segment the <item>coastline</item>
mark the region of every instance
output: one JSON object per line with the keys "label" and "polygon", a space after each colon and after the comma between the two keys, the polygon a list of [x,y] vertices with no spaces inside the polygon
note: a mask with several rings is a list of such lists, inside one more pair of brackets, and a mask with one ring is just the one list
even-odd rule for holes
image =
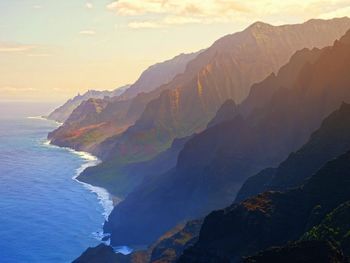
{"label": "coastline", "polygon": [[[102,161],[95,156],[87,152],[79,151],[73,149],[68,147],[62,147],[52,144],[50,140],[47,140],[43,143],[48,146],[56,147],[64,149],[80,157],[86,162],[81,165],[76,171],[75,175],[71,178],[98,196],[97,197],[104,210],[103,214],[106,220],[108,219],[108,216],[111,212],[114,206],[114,202],[115,198],[104,188],[95,186],[81,181],[77,178],[83,171],[89,167],[97,166]],[[50,119],[44,116],[34,116],[32,117],[26,117],[29,119],[34,119],[47,121],[54,122],[58,127],[64,124],[63,123]]]}
{"label": "coastline", "polygon": [[71,178],[75,181],[80,184],[91,192],[95,194],[104,211],[103,215],[107,221],[109,215],[114,207],[113,200],[113,196],[105,189],[101,187],[94,186],[78,180],[78,177],[86,168],[98,165],[102,161],[90,153],[81,151],[77,151],[71,148],[66,147],[62,147],[52,144],[50,140],[45,140],[43,144],[47,146],[60,148],[68,151],[73,154],[78,155],[84,162],[75,172],[74,176]]}
{"label": "coastline", "polygon": [[25,117],[29,119],[34,119],[39,120],[48,121],[56,123],[58,126],[58,127],[62,125],[63,123],[50,119],[44,116],[28,116],[30,117]]}
{"label": "coastline", "polygon": [[[48,147],[55,147],[66,150],[71,153],[80,157],[84,162],[79,168],[75,170],[75,173],[72,179],[83,186],[86,189],[95,194],[98,200],[104,211],[102,214],[107,222],[109,216],[113,209],[121,200],[121,199],[109,193],[107,189],[89,184],[79,180],[78,178],[81,173],[86,169],[90,167],[96,166],[101,163],[100,159],[90,153],[82,151],[78,151],[68,147],[62,147],[51,143],[51,141],[47,139],[42,143]],[[102,224],[102,229],[96,231],[92,233],[95,238],[101,242],[109,246],[110,244],[110,235],[104,233],[103,229],[104,221]],[[112,247],[116,253],[120,253],[126,255],[132,253],[133,249],[127,246]],[[38,116],[36,117],[29,117],[27,118],[54,122],[58,127],[64,123],[60,123],[42,116]]]}
{"label": "coastline", "polygon": [[[112,211],[114,207],[120,200],[112,195],[104,188],[96,186],[83,182],[78,179],[79,175],[86,169],[97,165],[101,163],[100,159],[90,153],[82,151],[78,151],[68,147],[63,147],[52,144],[50,140],[45,139],[43,144],[48,147],[55,147],[66,150],[73,154],[79,156],[83,160],[83,164],[77,169],[72,177],[72,179],[94,194],[95,194],[98,201],[102,207],[104,211],[102,214],[104,217],[105,221],[107,221],[109,215]],[[58,122],[54,120],[49,119],[44,116],[34,116],[32,117],[26,117],[29,119],[33,119],[47,121],[55,123],[59,128],[63,123]],[[105,233],[104,235],[102,228],[101,231],[93,233],[98,240],[103,242],[103,238],[105,238]],[[108,240],[103,243],[109,244],[109,240]],[[102,227],[104,223],[103,221]]]}
{"label": "coastline", "polygon": [[87,152],[81,152],[73,150],[69,148],[66,148],[71,152],[79,156],[84,160],[86,160],[86,163],[83,163],[80,168],[76,169],[76,174],[71,178],[96,195],[99,202],[102,206],[104,210],[103,216],[105,217],[105,220],[107,220],[109,215],[112,211],[114,207],[113,201],[113,197],[105,188],[94,186],[90,184],[83,182],[78,179],[78,177],[86,168],[90,167],[95,166],[101,163],[101,160]]}

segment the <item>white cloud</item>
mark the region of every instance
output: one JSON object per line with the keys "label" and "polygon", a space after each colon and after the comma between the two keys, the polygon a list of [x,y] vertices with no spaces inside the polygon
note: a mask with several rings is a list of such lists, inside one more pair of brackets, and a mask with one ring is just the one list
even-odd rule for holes
{"label": "white cloud", "polygon": [[131,17],[134,21],[129,22],[128,26],[135,29],[146,28],[160,28],[172,26],[199,23],[205,23],[205,24],[234,22],[242,24],[256,20],[261,20],[275,23],[279,21],[286,22],[291,18],[296,21],[303,21],[310,18],[327,18],[339,16],[349,15],[350,0],[310,0],[298,1],[286,0],[282,1],[278,0],[252,0],[248,1],[244,0],[180,0],[118,0],[107,5],[107,9],[112,11],[121,16]]}
{"label": "white cloud", "polygon": [[51,57],[52,55],[53,54],[43,53],[33,53],[26,55],[29,57]]}
{"label": "white cloud", "polygon": [[40,5],[34,5],[33,8],[36,9],[42,9],[42,6]]}
{"label": "white cloud", "polygon": [[1,88],[0,86],[0,90],[4,92],[32,92],[37,90],[35,88],[25,87],[6,86],[2,86]]}
{"label": "white cloud", "polygon": [[96,31],[92,30],[83,30],[78,33],[81,35],[92,36],[96,35]]}
{"label": "white cloud", "polygon": [[323,13],[320,17],[327,19],[337,17],[341,17],[350,16],[350,3],[348,7],[346,7],[337,9],[333,11],[331,11],[327,13]]}
{"label": "white cloud", "polygon": [[108,9],[116,12],[120,15],[131,16],[135,16],[147,14],[168,14],[190,16],[216,16],[222,16],[228,13],[246,12],[250,11],[242,1],[209,0],[192,0],[188,1],[178,0],[120,0],[113,2],[107,6]]}
{"label": "white cloud", "polygon": [[162,24],[154,22],[148,21],[136,21],[134,22],[130,22],[127,26],[133,29],[137,29],[152,28],[160,28],[165,27]]}
{"label": "white cloud", "polygon": [[85,8],[92,9],[93,8],[93,4],[89,2],[87,2],[85,6],[87,7]]}
{"label": "white cloud", "polygon": [[32,45],[26,45],[14,43],[0,43],[0,53],[9,53],[24,52],[32,50],[36,48],[36,46]]}

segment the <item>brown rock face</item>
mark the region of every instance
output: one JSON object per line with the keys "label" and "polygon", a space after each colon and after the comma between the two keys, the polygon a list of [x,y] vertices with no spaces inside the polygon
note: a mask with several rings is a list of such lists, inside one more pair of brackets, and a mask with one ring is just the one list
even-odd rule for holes
{"label": "brown rock face", "polygon": [[348,18],[330,20],[312,20],[300,25],[273,26],[259,22],[252,25],[244,31],[223,37],[189,63],[186,71],[163,88],[167,89],[161,93],[160,97],[150,102],[141,116],[131,128],[127,130],[116,143],[116,156],[137,156],[141,159],[150,157],[167,148],[174,138],[187,136],[204,129],[222,104],[228,99],[232,99],[236,104],[240,103],[248,96],[251,85],[262,80],[270,74],[277,71],[281,66],[287,62],[295,51],[304,48],[324,47],[333,43],[335,39],[339,39],[350,27],[350,22]]}
{"label": "brown rock face", "polygon": [[[195,58],[199,52],[198,53],[182,54],[172,59],[152,66],[147,69],[134,84],[129,86],[122,92],[118,90],[114,92],[99,92],[91,91],[81,96],[74,98],[50,114],[49,118],[65,121],[64,125],[49,135],[49,139],[51,139],[53,144],[74,148],[74,149],[92,152],[102,157],[107,155],[105,148],[103,153],[99,150],[98,146],[101,142],[110,137],[115,136],[121,133],[138,119],[144,110],[148,102],[159,96],[162,89],[160,86],[169,82],[177,75],[184,71],[188,62]],[[108,95],[110,98],[104,98],[104,94]],[[100,110],[90,110],[95,107]]]}

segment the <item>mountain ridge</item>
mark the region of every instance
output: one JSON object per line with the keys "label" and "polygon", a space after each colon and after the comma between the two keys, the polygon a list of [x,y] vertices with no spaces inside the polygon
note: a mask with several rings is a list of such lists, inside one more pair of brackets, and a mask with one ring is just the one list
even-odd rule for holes
{"label": "mountain ridge", "polygon": [[[278,165],[291,151],[295,151],[305,143],[312,132],[318,128],[325,117],[340,106],[343,101],[350,102],[350,78],[346,71],[350,66],[350,45],[341,40],[336,42],[334,46],[324,48],[322,52],[316,51],[318,57],[312,65],[304,60],[299,60],[306,65],[300,68],[299,74],[291,88],[280,87],[278,77],[276,91],[269,102],[257,112],[253,111],[248,118],[239,115],[233,120],[218,124],[198,134],[188,141],[179,155],[176,167],[163,174],[162,179],[150,185],[143,185],[143,189],[132,192],[127,198],[114,209],[104,228],[106,232],[112,232],[112,244],[129,243],[146,243],[150,242],[180,221],[200,217],[207,212],[224,206],[233,201],[238,191],[246,178],[267,167]],[[331,91],[326,83],[333,83]],[[149,233],[141,237],[137,233]],[[307,57],[314,61],[314,55]],[[128,233],[124,233],[122,229],[128,229]],[[294,66],[289,68],[294,72]],[[270,85],[261,85],[268,88]]]}

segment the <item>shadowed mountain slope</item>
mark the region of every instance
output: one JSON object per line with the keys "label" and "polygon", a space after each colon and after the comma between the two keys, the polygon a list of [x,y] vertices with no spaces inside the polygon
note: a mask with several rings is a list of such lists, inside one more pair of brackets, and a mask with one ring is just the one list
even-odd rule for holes
{"label": "shadowed mountain slope", "polygon": [[210,211],[231,204],[241,186],[247,177],[255,174],[264,168],[277,164],[285,159],[291,151],[295,151],[305,143],[313,131],[320,127],[323,119],[340,106],[343,101],[350,102],[350,76],[347,71],[350,66],[350,32],[339,41],[336,41],[333,47],[326,48],[321,51],[308,51],[319,53],[319,57],[312,63],[305,63],[292,85],[285,87],[281,87],[277,76],[276,91],[267,104],[258,111],[254,111],[245,118],[238,114],[234,119],[211,127],[189,140],[179,155],[176,167],[154,180],[141,185],[113,210],[105,227],[105,231],[112,233],[112,243],[116,245],[121,244],[138,244],[151,243],[166,231],[182,221],[201,217]]}
{"label": "shadowed mountain slope", "polygon": [[312,134],[308,142],[300,149],[296,152],[291,153],[288,158],[284,161],[276,168],[268,168],[253,176],[246,181],[240,190],[235,201],[242,201],[249,197],[268,190],[284,190],[298,186],[309,176],[317,171],[323,165],[328,161],[344,152],[350,148],[350,105],[343,103],[339,110],[334,112],[324,120],[320,128]]}
{"label": "shadowed mountain slope", "polygon": [[240,262],[242,256],[247,256],[272,246],[280,246],[285,244],[289,241],[298,240],[303,234],[322,222],[326,215],[331,212],[342,203],[350,199],[349,185],[350,181],[350,154],[349,152],[329,162],[307,181],[304,186],[285,192],[266,192],[245,201],[239,204],[235,204],[225,209],[213,212],[206,217],[202,226],[198,241],[195,245],[184,252],[179,261],[180,263],[223,262]]}
{"label": "shadowed mountain slope", "polygon": [[289,244],[283,247],[275,247],[264,251],[254,256],[249,257],[243,260],[244,263],[282,263],[296,263],[294,262],[303,263],[347,263],[349,262],[340,251],[327,242],[323,241],[305,241],[303,242],[298,242]]}

